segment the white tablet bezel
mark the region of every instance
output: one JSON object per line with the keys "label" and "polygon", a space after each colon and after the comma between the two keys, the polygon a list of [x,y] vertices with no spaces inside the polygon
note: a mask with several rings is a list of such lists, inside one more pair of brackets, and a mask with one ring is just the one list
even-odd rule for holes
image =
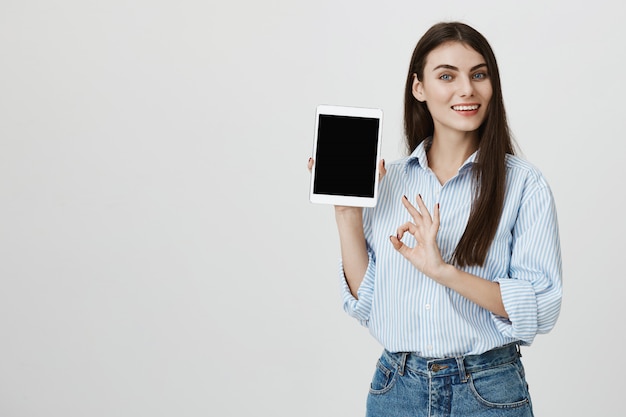
{"label": "white tablet bezel", "polygon": [[309,199],[312,203],[329,204],[343,206],[368,207],[375,207],[378,196],[379,168],[379,162],[381,158],[382,132],[382,125],[383,113],[381,109],[331,105],[319,105],[316,110],[313,153],[313,159],[317,154],[317,150],[320,115],[327,115],[347,116],[373,118],[378,119],[379,127],[377,141],[377,151],[374,184],[374,193],[373,197],[363,197],[340,195],[319,194],[314,192],[315,171],[316,167],[315,162],[313,165],[311,175]]}

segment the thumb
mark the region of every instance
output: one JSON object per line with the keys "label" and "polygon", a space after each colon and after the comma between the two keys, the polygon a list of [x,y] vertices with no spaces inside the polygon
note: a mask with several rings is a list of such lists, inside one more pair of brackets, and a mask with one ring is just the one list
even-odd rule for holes
{"label": "thumb", "polygon": [[406,254],[409,249],[409,247],[405,245],[402,241],[398,239],[398,237],[391,235],[389,238],[391,243],[394,248],[395,249],[404,256],[406,257]]}

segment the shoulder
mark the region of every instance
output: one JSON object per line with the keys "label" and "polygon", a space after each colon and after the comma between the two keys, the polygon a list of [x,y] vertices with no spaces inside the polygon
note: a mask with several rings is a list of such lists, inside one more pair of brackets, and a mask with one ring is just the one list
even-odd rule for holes
{"label": "shoulder", "polygon": [[522,157],[513,155],[507,155],[505,161],[506,171],[510,181],[514,181],[516,182],[523,181],[528,186],[533,185],[541,188],[549,186],[542,172],[534,165]]}
{"label": "shoulder", "polygon": [[400,169],[406,166],[406,165],[412,157],[410,156],[405,156],[398,159],[396,159],[390,162],[386,162],[385,166],[389,169]]}
{"label": "shoulder", "polygon": [[403,157],[389,162],[385,161],[386,174],[382,178],[379,183],[379,192],[376,207],[367,210],[379,216],[384,216],[387,211],[391,209],[400,201],[400,197],[403,195],[407,178],[407,170],[408,166],[411,162],[409,157]]}
{"label": "shoulder", "polygon": [[522,157],[511,155],[506,155],[506,173],[507,193],[512,196],[518,195],[522,202],[537,199],[547,201],[552,200],[552,192],[546,179],[540,169]]}
{"label": "shoulder", "polygon": [[413,164],[419,164],[418,159],[413,156],[405,156],[394,160],[390,162],[385,161],[385,167],[387,171],[387,175],[396,176],[400,176],[407,172],[408,167]]}
{"label": "shoulder", "polygon": [[406,171],[407,164],[409,157],[402,157],[404,158],[397,159],[390,162],[385,161],[385,167],[386,173],[383,178],[383,182],[389,182],[389,179],[399,179],[403,177],[403,175]]}
{"label": "shoulder", "polygon": [[419,176],[419,169],[415,171],[414,167],[419,167],[419,161],[417,158],[410,156],[406,156],[389,162],[385,162],[386,173],[381,182],[381,186],[386,187],[392,187],[400,186],[407,181],[407,176],[415,177],[416,175]]}

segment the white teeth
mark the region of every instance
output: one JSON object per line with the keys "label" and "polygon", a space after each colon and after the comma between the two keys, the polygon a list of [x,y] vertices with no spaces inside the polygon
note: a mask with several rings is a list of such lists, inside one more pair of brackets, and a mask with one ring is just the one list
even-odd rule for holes
{"label": "white teeth", "polygon": [[477,110],[479,107],[479,105],[472,105],[468,106],[452,106],[452,109],[456,111],[466,111]]}

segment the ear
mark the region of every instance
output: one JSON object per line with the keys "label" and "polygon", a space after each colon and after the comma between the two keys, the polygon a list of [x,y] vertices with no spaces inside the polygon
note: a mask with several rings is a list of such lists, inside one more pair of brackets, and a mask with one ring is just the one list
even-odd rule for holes
{"label": "ear", "polygon": [[426,99],[423,88],[423,83],[418,79],[417,74],[413,74],[413,78],[412,93],[415,98],[419,101],[425,103]]}

